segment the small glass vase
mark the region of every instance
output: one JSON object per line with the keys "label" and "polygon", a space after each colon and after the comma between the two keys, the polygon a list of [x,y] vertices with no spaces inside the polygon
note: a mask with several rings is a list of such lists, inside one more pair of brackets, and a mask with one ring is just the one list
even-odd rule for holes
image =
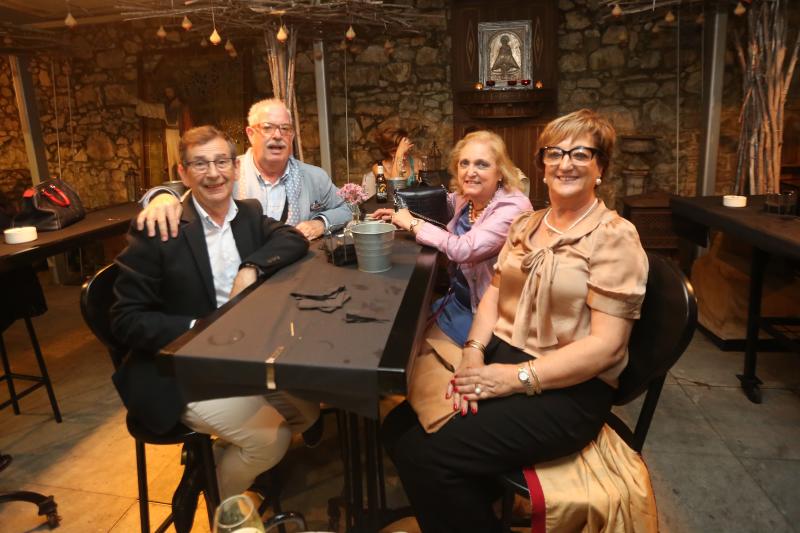
{"label": "small glass vase", "polygon": [[346,225],[344,230],[345,236],[351,237],[352,233],[351,228],[357,224],[361,223],[361,212],[359,204],[349,203],[348,205],[351,211],[352,218]]}

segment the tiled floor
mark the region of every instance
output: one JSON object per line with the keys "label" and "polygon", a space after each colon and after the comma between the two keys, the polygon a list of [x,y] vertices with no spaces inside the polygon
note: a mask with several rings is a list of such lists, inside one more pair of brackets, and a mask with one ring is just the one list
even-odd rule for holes
{"label": "tiled floor", "polygon": [[[765,381],[763,405],[749,403],[739,389],[735,374],[741,371],[742,353],[719,352],[699,333],[682,359],[672,371],[665,386],[643,454],[650,470],[658,503],[662,532],[768,532],[800,531],[800,411],[800,356],[785,354],[761,354],[758,375]],[[124,412],[109,379],[112,366],[104,350],[83,325],[78,308],[78,288],[45,285],[50,311],[35,321],[64,417],[62,425],[54,422],[44,390],[37,391],[22,400],[22,415],[14,416],[10,408],[0,411],[0,452],[14,455],[13,464],[0,475],[0,491],[26,489],[55,495],[63,521],[59,532],[135,532],[139,527],[133,443],[124,428]],[[312,529],[325,529],[327,499],[338,495],[343,484],[333,424],[328,424],[326,438],[320,447],[312,450],[297,445],[287,458],[290,475],[283,507],[304,512]],[[178,447],[148,447],[152,522],[168,514],[167,503],[180,475]],[[11,533],[48,530],[31,504],[0,504],[0,533]],[[30,348],[21,322],[3,334],[16,372],[32,372]],[[402,503],[404,498],[395,476],[387,479],[389,502]],[[386,531],[418,531],[413,520],[391,526]],[[202,505],[197,514],[195,531],[209,531]],[[636,405],[621,410],[623,418],[635,413]],[[4,387],[0,387],[0,402],[8,397]]]}

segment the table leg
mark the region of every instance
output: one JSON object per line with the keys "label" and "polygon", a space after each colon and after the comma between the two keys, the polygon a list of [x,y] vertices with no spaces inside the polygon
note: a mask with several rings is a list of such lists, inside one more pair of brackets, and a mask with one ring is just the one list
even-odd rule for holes
{"label": "table leg", "polygon": [[350,435],[349,442],[350,446],[351,486],[351,498],[348,505],[353,518],[354,526],[356,531],[365,531],[365,519],[363,505],[363,480],[361,464],[360,435],[359,437],[359,419],[358,415],[352,414],[348,414],[349,430]]}
{"label": "table leg", "polygon": [[746,343],[743,374],[736,375],[746,395],[751,402],[759,404],[762,402],[762,395],[759,386],[762,382],[756,375],[757,349],[760,324],[763,281],[765,271],[769,256],[766,252],[754,247],[751,264]]}
{"label": "table leg", "polygon": [[380,513],[380,506],[378,498],[378,471],[377,458],[379,455],[377,448],[378,444],[377,439],[377,426],[378,422],[374,420],[364,419],[364,426],[366,457],[367,508],[369,531],[376,531],[379,529],[378,524]]}

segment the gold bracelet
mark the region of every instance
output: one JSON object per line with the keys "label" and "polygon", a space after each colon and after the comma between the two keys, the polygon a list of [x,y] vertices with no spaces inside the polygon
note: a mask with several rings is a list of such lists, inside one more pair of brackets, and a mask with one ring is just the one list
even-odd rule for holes
{"label": "gold bracelet", "polygon": [[469,339],[464,343],[463,348],[472,347],[476,349],[482,353],[483,354],[485,354],[485,351],[486,347],[482,343],[478,341],[473,339]]}
{"label": "gold bracelet", "polygon": [[542,393],[542,387],[537,373],[533,364],[531,360],[528,360],[528,366],[530,370],[531,376],[533,378],[534,386],[534,394],[538,395]]}

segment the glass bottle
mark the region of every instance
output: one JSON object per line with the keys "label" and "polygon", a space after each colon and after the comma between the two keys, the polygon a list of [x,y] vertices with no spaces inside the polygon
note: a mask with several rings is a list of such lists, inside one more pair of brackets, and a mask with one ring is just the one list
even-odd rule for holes
{"label": "glass bottle", "polygon": [[387,181],[384,174],[384,169],[382,163],[377,164],[376,189],[376,199],[377,203],[386,203],[388,200],[388,194]]}

